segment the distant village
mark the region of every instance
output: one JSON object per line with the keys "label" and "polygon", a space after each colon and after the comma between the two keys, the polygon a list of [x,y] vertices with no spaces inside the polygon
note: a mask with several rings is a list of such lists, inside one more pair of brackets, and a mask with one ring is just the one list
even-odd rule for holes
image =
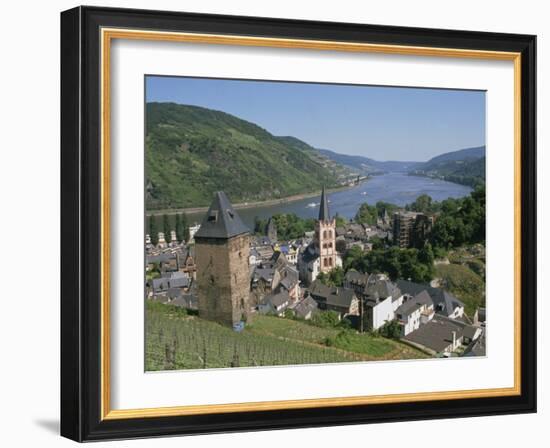
{"label": "distant village", "polygon": [[168,235],[159,232],[157,245],[153,244],[149,234],[145,239],[146,265],[146,299],[187,309],[202,318],[218,322],[240,332],[258,313],[293,319],[310,320],[318,313],[333,312],[359,332],[377,332],[392,324],[394,337],[434,357],[485,356],[486,324],[485,308],[478,309],[473,316],[466,316],[462,302],[450,292],[431,284],[416,283],[406,279],[391,280],[383,273],[347,270],[342,286],[326,286],[319,277],[343,265],[342,257],[346,250],[356,246],[365,251],[372,250],[372,239],[383,239],[402,248],[415,247],[427,239],[434,219],[422,213],[399,211],[389,216],[386,212],[372,226],[351,222],[337,226],[335,217],[330,214],[328,198],[323,188],[314,232],[306,232],[301,238],[289,241],[279,241],[275,221],[269,219],[266,235],[254,235],[241,219],[223,192],[217,192],[202,223],[189,227],[189,241],[177,241],[175,229]]}

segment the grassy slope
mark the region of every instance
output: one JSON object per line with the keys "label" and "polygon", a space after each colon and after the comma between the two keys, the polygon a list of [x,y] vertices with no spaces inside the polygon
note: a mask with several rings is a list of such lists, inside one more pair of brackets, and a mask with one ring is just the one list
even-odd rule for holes
{"label": "grassy slope", "polygon": [[335,186],[334,174],[313,156],[315,150],[299,140],[275,137],[262,128],[226,113],[193,106],[180,105],[172,103],[147,103],[147,128],[145,157],[147,185],[146,202],[147,209],[180,208],[209,205],[214,191],[224,190],[233,202],[246,202],[278,198],[320,189],[322,185]]}
{"label": "grassy slope", "polygon": [[[426,355],[396,341],[364,335],[352,335],[348,338],[338,338],[340,330],[315,327],[306,323],[269,316],[255,316],[253,323],[242,333],[237,333],[226,327],[195,317],[183,316],[171,307],[159,304],[148,303],[146,321],[146,370],[179,369],[195,369],[204,367],[204,356],[206,352],[206,367],[229,367],[237,354],[239,366],[306,364],[359,361],[378,359],[403,359],[422,358]],[[176,354],[175,362],[166,362],[167,345],[169,350],[173,348]],[[328,348],[323,342],[328,338],[339,342]]]}
{"label": "grassy slope", "polygon": [[[465,305],[465,311],[468,316],[472,316],[476,309],[481,306],[485,306],[485,283],[483,278],[466,265],[458,264],[452,264],[448,265],[436,265],[436,276],[442,279],[442,287],[456,295],[456,297],[463,301]],[[477,268],[480,265],[476,264]]]}

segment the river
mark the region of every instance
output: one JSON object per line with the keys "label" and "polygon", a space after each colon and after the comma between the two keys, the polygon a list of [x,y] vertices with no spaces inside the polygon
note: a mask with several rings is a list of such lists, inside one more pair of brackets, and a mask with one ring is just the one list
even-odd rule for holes
{"label": "river", "polygon": [[[395,172],[371,177],[367,181],[352,188],[328,194],[330,212],[332,216],[337,213],[341,216],[348,219],[354,217],[360,205],[366,202],[372,205],[379,201],[387,202],[402,206],[412,202],[420,195],[427,194],[435,201],[439,201],[449,198],[465,197],[473,190],[469,187],[440,180],[416,176],[410,176],[405,173],[399,173]],[[255,217],[268,218],[277,213],[293,213],[303,218],[317,218],[320,197],[299,200],[288,203],[254,207],[236,210],[248,227],[253,228]],[[198,214],[188,214],[191,222],[198,222],[202,220],[203,213]],[[316,206],[310,206],[313,202]]]}

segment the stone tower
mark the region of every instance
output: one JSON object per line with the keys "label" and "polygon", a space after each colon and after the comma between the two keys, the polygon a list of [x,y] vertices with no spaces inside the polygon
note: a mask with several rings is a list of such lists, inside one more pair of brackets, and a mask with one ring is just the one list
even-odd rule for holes
{"label": "stone tower", "polygon": [[320,272],[330,272],[336,265],[336,256],[337,254],[335,244],[336,233],[335,231],[336,225],[335,218],[330,218],[327,195],[323,186],[321,198],[318,221],[316,223],[315,234],[317,247],[320,259]]}
{"label": "stone tower", "polygon": [[198,289],[198,309],[200,317],[228,325],[232,325],[245,319],[249,310],[249,297],[250,285],[248,259],[249,255],[249,230],[235,211],[224,192],[217,192],[211,205],[198,231],[195,235],[195,257],[197,272],[196,276]]}

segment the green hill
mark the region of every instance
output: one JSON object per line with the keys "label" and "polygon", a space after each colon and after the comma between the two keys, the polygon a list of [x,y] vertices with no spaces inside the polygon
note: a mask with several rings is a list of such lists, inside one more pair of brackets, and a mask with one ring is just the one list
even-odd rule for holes
{"label": "green hill", "polygon": [[485,183],[485,172],[486,168],[485,147],[481,147],[471,148],[443,154],[433,158],[411,171],[410,174],[431,177],[474,187]]}
{"label": "green hill", "polygon": [[334,166],[327,166],[318,158],[316,150],[298,139],[286,137],[275,137],[261,127],[226,113],[199,107],[169,103],[147,103],[146,108],[146,142],[145,155],[146,189],[146,210],[207,206],[211,201],[213,193],[218,190],[224,190],[233,202],[248,202],[272,199],[319,190],[322,186],[333,187],[338,184]]}

